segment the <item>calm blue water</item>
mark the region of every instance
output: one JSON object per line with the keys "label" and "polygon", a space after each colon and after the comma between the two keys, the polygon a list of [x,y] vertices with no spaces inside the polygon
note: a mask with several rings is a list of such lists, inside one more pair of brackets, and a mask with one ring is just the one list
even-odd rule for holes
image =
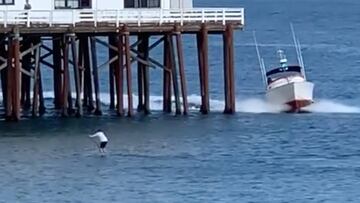
{"label": "calm blue water", "polygon": [[[353,0],[246,0],[242,1],[228,0],[199,0],[194,3],[198,6],[246,7],[246,26],[244,32],[236,32],[236,72],[237,114],[232,116],[222,115],[223,97],[222,70],[222,44],[220,36],[210,39],[211,99],[212,114],[205,117],[194,111],[187,117],[175,117],[158,113],[161,106],[161,70],[152,70],[151,90],[153,114],[148,117],[137,116],[133,120],[111,117],[75,119],[63,119],[48,117],[14,123],[0,122],[0,202],[197,202],[360,202],[360,139],[359,135],[360,109],[359,77],[360,55],[360,19],[358,15],[360,2]],[[276,64],[276,49],[281,48],[286,51],[290,61],[296,61],[289,25],[292,21],[302,45],[308,79],[315,83],[315,104],[310,108],[313,113],[301,114],[287,114],[279,113],[263,101],[263,89],[251,32],[256,30],[261,50],[267,65]],[[198,86],[194,37],[185,36],[187,75],[191,103],[196,105],[200,102]],[[100,157],[96,149],[86,137],[95,128],[104,128],[110,140],[107,157]],[[101,73],[103,78],[101,89],[106,92],[108,83],[105,68]],[[109,99],[107,94],[102,94],[105,109]],[[44,70],[44,81],[51,82],[50,75]],[[161,50],[156,50],[151,54],[160,59]],[[52,89],[50,85],[46,88],[50,97]]]}

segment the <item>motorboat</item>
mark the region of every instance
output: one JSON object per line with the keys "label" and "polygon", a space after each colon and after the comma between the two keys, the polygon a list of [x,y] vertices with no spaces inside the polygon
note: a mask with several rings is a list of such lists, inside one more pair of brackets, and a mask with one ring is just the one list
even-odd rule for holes
{"label": "motorboat", "polygon": [[292,25],[291,26],[292,33],[298,59],[298,63],[294,65],[288,65],[288,61],[285,54],[283,50],[278,50],[277,52],[279,59],[280,64],[276,68],[272,68],[268,71],[266,70],[264,61],[260,54],[255,35],[254,32],[254,38],[257,52],[266,92],[266,101],[271,104],[278,105],[283,105],[289,107],[284,111],[291,112],[301,112],[303,108],[313,103],[313,96],[314,84],[306,79],[305,70],[299,41],[296,38]]}

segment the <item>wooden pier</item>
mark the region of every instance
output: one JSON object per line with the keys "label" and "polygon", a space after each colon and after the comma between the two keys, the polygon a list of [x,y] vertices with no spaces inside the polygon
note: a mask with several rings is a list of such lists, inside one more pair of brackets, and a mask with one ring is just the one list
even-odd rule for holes
{"label": "wooden pier", "polygon": [[[54,109],[58,110],[65,117],[73,116],[80,117],[86,113],[101,115],[103,111],[101,103],[99,69],[109,67],[109,79],[110,109],[114,110],[118,116],[133,116],[135,111],[150,114],[150,85],[149,68],[161,68],[163,72],[163,111],[169,113],[175,108],[175,115],[188,114],[187,87],[182,39],[183,34],[188,34],[196,36],[198,55],[199,75],[201,102],[200,112],[207,115],[210,111],[208,46],[208,36],[213,34],[223,36],[224,72],[224,90],[225,106],[224,113],[231,114],[235,112],[234,43],[233,31],[237,29],[242,29],[244,25],[244,9],[217,9],[161,10],[139,10],[134,14],[125,10],[103,11],[62,11],[6,11],[0,12],[0,66],[2,97],[1,105],[5,111],[4,117],[8,120],[21,120],[22,112],[29,111],[35,117],[43,115],[46,111],[43,89],[44,85],[49,86],[42,81],[42,70],[49,67],[53,72]],[[97,49],[99,45],[106,46],[110,57],[105,64],[99,64],[97,60]],[[137,63],[137,87],[138,106],[133,109],[133,100],[132,96],[135,89],[132,85],[134,63]],[[164,55],[162,63],[156,60],[150,55],[150,50],[162,46]],[[129,36],[136,36],[137,40],[132,43]],[[55,12],[60,12],[68,18],[54,17],[61,15]],[[49,46],[44,41],[50,41],[53,46]],[[52,63],[48,62],[47,58],[51,58]],[[124,101],[124,94],[129,95]],[[151,38],[156,40],[151,44]],[[108,40],[104,41],[105,36]]]}

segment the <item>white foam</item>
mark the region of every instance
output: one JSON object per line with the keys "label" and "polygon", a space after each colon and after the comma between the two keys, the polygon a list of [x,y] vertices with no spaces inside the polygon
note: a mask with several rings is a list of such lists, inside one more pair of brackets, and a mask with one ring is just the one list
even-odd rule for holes
{"label": "white foam", "polygon": [[249,98],[251,99],[240,100],[242,101],[237,101],[236,105],[237,107],[236,111],[238,112],[253,113],[279,113],[287,110],[289,108],[285,105],[277,105],[271,104],[265,101],[265,100],[254,98]]}
{"label": "white foam", "polygon": [[360,107],[343,104],[339,102],[325,99],[321,100],[319,100],[314,102],[313,104],[309,106],[303,109],[311,112],[324,113],[360,113]]}
{"label": "white foam", "polygon": [[[280,113],[285,111],[289,108],[285,105],[276,105],[268,103],[263,99],[255,98],[247,98],[247,99],[236,100],[236,111],[246,113]],[[317,100],[311,105],[307,107],[303,108],[303,110],[311,112],[320,113],[360,113],[360,107],[348,105],[341,103],[337,101],[323,99],[321,100]],[[201,96],[193,94],[188,96],[189,110],[192,111],[197,111],[200,109],[201,101]],[[150,98],[150,106],[151,110],[161,111],[163,107],[163,96],[151,95]],[[225,105],[223,100],[215,99],[210,99],[210,105],[211,111],[220,112],[224,110]],[[106,93],[101,93],[100,96],[102,104],[109,105],[110,103],[110,94]],[[43,93],[46,99],[50,99],[54,98],[54,92],[48,91]],[[138,104],[138,99],[137,95],[133,94],[133,101],[134,109]],[[128,108],[127,105],[127,95],[124,95],[124,108]],[[73,98],[75,99],[76,93],[72,93]],[[174,97],[172,97],[172,101],[174,102]],[[172,108],[175,108],[175,105],[172,105]],[[0,91],[0,97],[2,97]]]}

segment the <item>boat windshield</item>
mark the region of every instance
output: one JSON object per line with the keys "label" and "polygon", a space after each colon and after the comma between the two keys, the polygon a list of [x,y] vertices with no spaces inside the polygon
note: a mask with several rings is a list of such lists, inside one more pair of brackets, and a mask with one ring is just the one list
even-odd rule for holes
{"label": "boat windshield", "polygon": [[301,67],[299,66],[289,66],[285,67],[281,67],[268,71],[266,74],[267,77],[271,77],[279,74],[292,74],[297,73],[301,74]]}
{"label": "boat windshield", "polygon": [[271,80],[277,79],[278,78],[287,77],[293,75],[302,75],[301,69],[303,69],[299,66],[289,66],[285,67],[281,67],[271,70],[266,73],[267,78]]}

